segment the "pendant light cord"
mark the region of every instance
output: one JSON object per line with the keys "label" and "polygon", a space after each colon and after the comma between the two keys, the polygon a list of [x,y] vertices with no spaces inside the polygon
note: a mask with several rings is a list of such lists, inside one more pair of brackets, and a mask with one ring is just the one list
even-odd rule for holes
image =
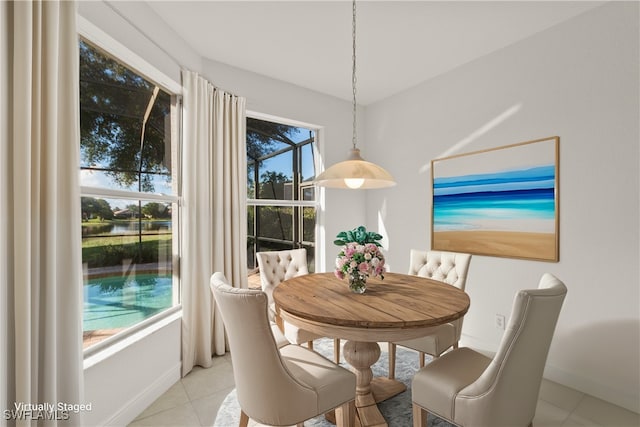
{"label": "pendant light cord", "polygon": [[357,133],[356,129],[357,125],[357,114],[356,91],[356,25],[356,0],[353,0],[352,28],[352,42],[353,40],[352,49],[352,82],[353,104],[353,132],[352,141],[353,149],[356,150],[357,138]]}
{"label": "pendant light cord", "polygon": [[357,133],[356,66],[356,0],[352,0],[352,87],[353,103],[352,108],[353,118],[353,144],[352,149],[346,160],[333,165],[316,177],[315,184],[321,187],[328,187],[348,189],[369,189],[390,187],[396,185],[392,176],[385,170],[381,167],[373,163],[365,161],[360,155],[357,146]]}

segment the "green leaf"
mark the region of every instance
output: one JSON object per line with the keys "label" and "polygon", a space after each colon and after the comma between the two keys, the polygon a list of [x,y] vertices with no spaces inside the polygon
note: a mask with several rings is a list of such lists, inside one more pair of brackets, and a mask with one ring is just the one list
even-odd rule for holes
{"label": "green leaf", "polygon": [[343,231],[337,234],[334,244],[341,246],[351,242],[355,242],[361,244],[372,243],[379,247],[381,246],[378,240],[382,240],[383,236],[375,232],[368,232],[364,226],[360,226],[352,230],[347,231]]}

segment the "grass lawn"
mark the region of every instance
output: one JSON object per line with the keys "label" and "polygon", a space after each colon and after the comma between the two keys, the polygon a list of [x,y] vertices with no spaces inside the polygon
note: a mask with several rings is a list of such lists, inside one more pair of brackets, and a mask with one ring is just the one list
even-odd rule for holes
{"label": "grass lawn", "polygon": [[82,258],[84,263],[88,263],[89,268],[118,265],[122,264],[124,259],[129,259],[136,263],[153,263],[171,259],[172,249],[172,234],[142,234],[142,235],[142,243],[140,244],[138,235],[120,235],[100,237],[84,237],[82,243]]}

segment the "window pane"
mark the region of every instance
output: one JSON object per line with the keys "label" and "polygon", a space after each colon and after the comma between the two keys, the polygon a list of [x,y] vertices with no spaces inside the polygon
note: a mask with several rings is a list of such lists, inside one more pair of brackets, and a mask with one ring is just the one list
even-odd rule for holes
{"label": "window pane", "polygon": [[[174,193],[170,175],[166,175],[150,174],[143,173],[140,175],[144,186],[141,191],[145,192],[145,188],[152,188],[154,193],[167,194],[169,195]],[[134,191],[138,191],[137,189]]]}
{"label": "window pane", "polygon": [[248,269],[251,270],[257,268],[256,254],[254,253],[256,252],[255,247],[255,238],[253,237],[248,237],[247,244],[247,257]]}
{"label": "window pane", "polygon": [[246,141],[247,139],[247,156],[255,160],[259,160],[269,156],[278,151],[295,145],[295,142],[290,139],[291,134],[297,130],[294,127],[278,123],[252,118],[247,118]]}
{"label": "window pane", "polygon": [[257,206],[256,208],[258,212],[258,237],[265,238],[289,241],[293,241],[293,236],[292,219],[293,209],[289,207]]}
{"label": "window pane", "polygon": [[82,197],[82,255],[85,275],[84,286],[84,315],[83,328],[85,336],[85,345],[92,344],[91,337],[110,335],[120,330],[131,326],[173,305],[172,251],[173,206],[169,203],[139,200],[135,201]]}
{"label": "window pane", "polygon": [[306,185],[301,188],[302,195],[301,199],[307,201],[311,201],[315,200],[315,187],[312,185]]}
{"label": "window pane", "polygon": [[118,190],[124,198],[82,197],[82,254],[84,274],[83,293],[84,297],[83,314],[84,346],[89,346],[137,323],[171,307],[179,301],[178,279],[173,267],[176,250],[178,207],[172,196],[165,201],[139,199],[141,191],[175,196],[177,185],[172,181],[174,144],[178,131],[176,127],[177,96],[169,93],[88,42],[79,40],[80,66],[80,180],[82,186],[95,187],[91,192],[99,194],[104,190]]}
{"label": "window pane", "polygon": [[255,236],[255,207],[253,206],[248,206],[247,209],[247,235],[251,237],[251,236]]}
{"label": "window pane", "polygon": [[315,242],[315,235],[316,213],[316,209],[311,207],[304,207],[302,211],[303,213],[303,218],[302,222],[303,226],[303,242]]}
{"label": "window pane", "polygon": [[258,198],[263,199],[288,200],[293,200],[292,182],[293,170],[293,152],[289,151],[262,161],[259,168],[260,185],[259,189]]}
{"label": "window pane", "polygon": [[98,276],[87,279],[84,288],[84,315],[83,326],[85,347],[94,343],[121,330],[132,326],[172,306],[172,278],[170,274],[149,274],[133,271],[120,275]]}
{"label": "window pane", "polygon": [[257,251],[272,251],[307,247],[311,248],[312,254],[310,263],[313,264],[315,234],[316,208],[304,206],[277,206],[278,202],[273,202],[272,206],[253,206],[251,199],[294,201],[315,201],[315,192],[313,181],[315,177],[314,158],[315,130],[297,127],[259,119],[247,118],[247,170],[249,203],[248,208],[248,269],[254,269],[253,254]]}
{"label": "window pane", "polygon": [[314,131],[304,128],[294,127],[290,127],[289,133],[287,135],[289,139],[297,144],[301,144],[310,141],[308,140],[313,140],[314,136]]}
{"label": "window pane", "polygon": [[171,145],[172,141],[171,108],[176,98],[160,89],[155,85],[87,43],[80,41],[80,75],[81,169],[81,185],[106,188],[171,194]]}
{"label": "window pane", "polygon": [[258,241],[257,250],[259,252],[276,251],[293,249],[293,245],[291,243],[281,242],[277,242],[260,240]]}
{"label": "window pane", "polygon": [[313,144],[307,144],[301,147],[301,169],[302,181],[305,182],[313,181],[315,178],[315,171],[313,151]]}
{"label": "window pane", "polygon": [[314,273],[315,271],[315,248],[314,246],[304,245],[306,246],[302,246],[306,249],[307,253],[307,264],[309,272],[310,273]]}
{"label": "window pane", "polygon": [[248,167],[247,174],[247,199],[253,199],[257,198],[256,193],[256,185],[255,170],[256,162],[251,159],[247,155],[247,163]]}

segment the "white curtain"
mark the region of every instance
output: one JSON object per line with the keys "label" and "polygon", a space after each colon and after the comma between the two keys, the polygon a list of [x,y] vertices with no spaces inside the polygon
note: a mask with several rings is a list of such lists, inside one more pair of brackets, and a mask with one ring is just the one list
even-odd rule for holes
{"label": "white curtain", "polygon": [[196,365],[210,367],[212,354],[222,355],[226,350],[223,324],[214,303],[209,286],[210,275],[217,271],[223,272],[229,281],[236,287],[247,287],[247,232],[246,193],[247,189],[245,99],[222,91],[194,72],[183,71],[184,131],[183,154],[183,244],[181,270],[183,315],[182,326],[182,375],[186,375]]}
{"label": "white curtain", "polygon": [[[0,406],[1,423],[14,424],[3,410],[14,408],[14,403],[80,403],[82,391],[82,296],[79,167],[79,96],[78,47],[75,1],[4,2],[0,4],[0,193]],[[60,423],[81,425],[81,414],[70,413],[70,420]],[[18,425],[37,425],[27,415]],[[45,425],[60,424],[52,420],[36,422]]]}

